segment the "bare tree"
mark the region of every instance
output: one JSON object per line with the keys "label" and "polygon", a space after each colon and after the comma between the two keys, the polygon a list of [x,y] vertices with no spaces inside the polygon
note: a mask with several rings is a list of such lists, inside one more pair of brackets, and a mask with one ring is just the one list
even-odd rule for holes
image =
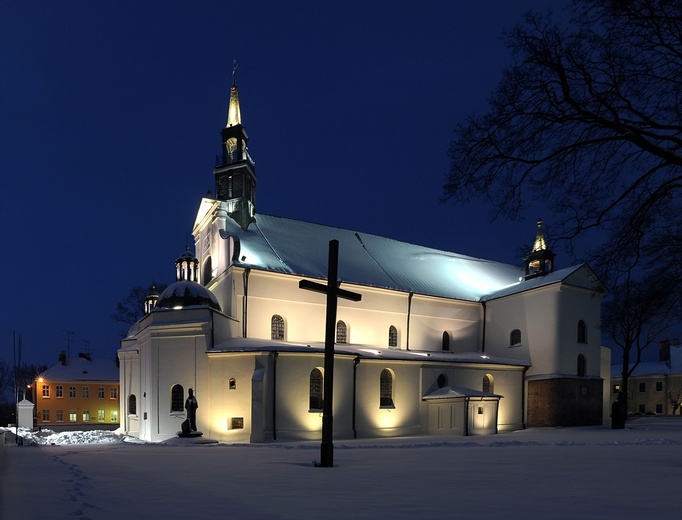
{"label": "bare tree", "polygon": [[618,401],[620,418],[626,417],[629,392],[629,379],[642,360],[642,353],[674,324],[674,316],[679,315],[682,304],[682,295],[677,291],[671,291],[667,279],[661,276],[651,276],[638,280],[633,277],[633,268],[623,279],[622,283],[612,290],[611,299],[604,304],[602,316],[602,327],[609,335],[612,341],[622,350],[621,396]]}
{"label": "bare tree", "polygon": [[574,239],[596,229],[603,235],[601,249],[591,252],[613,271],[622,274],[633,264],[633,258],[657,236],[668,235],[674,225],[679,225],[682,178],[682,3],[677,0],[573,0],[571,22],[560,25],[552,22],[552,15],[527,14],[525,22],[504,35],[515,58],[515,64],[507,69],[493,94],[488,114],[471,116],[457,127],[449,152],[451,168],[444,187],[444,200],[462,202],[481,195],[491,203],[494,216],[518,217],[529,203],[540,199],[559,214],[554,231],[555,236],[572,248]]}
{"label": "bare tree", "polygon": [[144,303],[146,298],[153,289],[160,294],[167,286],[167,284],[160,284],[154,283],[147,287],[137,286],[132,288],[126,298],[120,301],[117,305],[115,312],[110,315],[114,321],[131,325],[137,322],[144,314]]}

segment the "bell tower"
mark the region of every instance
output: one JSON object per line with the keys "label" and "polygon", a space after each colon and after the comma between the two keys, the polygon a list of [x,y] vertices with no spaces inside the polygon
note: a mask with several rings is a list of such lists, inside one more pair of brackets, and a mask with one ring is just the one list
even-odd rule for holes
{"label": "bell tower", "polygon": [[542,228],[542,220],[538,219],[536,236],[531,253],[524,258],[525,266],[525,279],[527,280],[538,276],[542,276],[553,272],[554,268],[554,253],[550,250],[547,247]]}
{"label": "bell tower", "polygon": [[242,123],[236,78],[237,63],[235,61],[233,69],[233,82],[230,93],[226,127],[221,130],[222,152],[216,159],[216,167],[214,171],[216,187],[216,198],[226,202],[226,210],[228,215],[239,224],[245,231],[254,219],[255,211],[255,191],[256,185],[255,164],[249,155],[247,147],[248,136]]}

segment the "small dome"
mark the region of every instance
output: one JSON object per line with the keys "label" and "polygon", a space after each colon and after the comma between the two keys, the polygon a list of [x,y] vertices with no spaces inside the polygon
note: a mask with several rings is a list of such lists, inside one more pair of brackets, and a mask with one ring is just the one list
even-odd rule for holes
{"label": "small dome", "polygon": [[199,283],[193,281],[181,280],[170,285],[160,295],[155,308],[182,308],[192,306],[205,306],[221,311],[220,305],[214,294]]}

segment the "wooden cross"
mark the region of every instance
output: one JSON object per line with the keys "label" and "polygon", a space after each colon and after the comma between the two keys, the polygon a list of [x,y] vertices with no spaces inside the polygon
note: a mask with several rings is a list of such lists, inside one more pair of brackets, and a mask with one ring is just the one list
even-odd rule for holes
{"label": "wooden cross", "polygon": [[336,329],[337,299],[341,298],[353,301],[361,301],[362,295],[339,288],[338,275],[338,252],[339,244],[338,240],[330,240],[329,245],[328,274],[328,281],[326,285],[302,279],[299,283],[299,288],[327,294],[326,315],[323,404],[321,456],[320,467],[333,467],[333,418],[332,409],[335,335]]}

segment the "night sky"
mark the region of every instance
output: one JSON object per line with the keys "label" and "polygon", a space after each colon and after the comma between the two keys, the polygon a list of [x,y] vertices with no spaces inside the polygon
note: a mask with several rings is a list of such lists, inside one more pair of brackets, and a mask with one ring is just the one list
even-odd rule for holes
{"label": "night sky", "polygon": [[[214,188],[212,169],[220,149],[220,129],[225,125],[233,60],[238,60],[237,78],[242,114],[258,179],[256,211],[365,232],[473,256],[520,265],[520,248],[533,242],[536,218],[543,217],[551,233],[551,220],[537,204],[521,222],[489,222],[490,210],[483,201],[458,207],[440,203],[443,181],[449,166],[447,151],[454,127],[470,113],[486,111],[488,98],[512,58],[500,37],[502,30],[514,26],[528,8],[560,10],[560,2],[548,0],[326,2],[124,1],[0,1],[0,221],[4,250],[0,346],[3,360],[13,362],[13,332],[22,337],[22,361],[52,365],[68,346],[72,356],[87,348],[95,358],[113,357],[125,327],[109,317],[133,286],[174,281],[174,260],[192,240],[191,230],[201,197]],[[558,267],[575,263],[559,252]]]}

